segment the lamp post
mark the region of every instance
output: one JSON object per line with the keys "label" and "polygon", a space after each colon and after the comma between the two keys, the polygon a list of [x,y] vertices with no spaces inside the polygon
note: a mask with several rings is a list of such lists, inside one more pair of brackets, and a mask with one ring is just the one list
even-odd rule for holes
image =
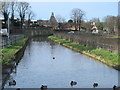
{"label": "lamp post", "polygon": [[8,38],[9,36],[10,31],[9,26],[9,16],[8,18]]}

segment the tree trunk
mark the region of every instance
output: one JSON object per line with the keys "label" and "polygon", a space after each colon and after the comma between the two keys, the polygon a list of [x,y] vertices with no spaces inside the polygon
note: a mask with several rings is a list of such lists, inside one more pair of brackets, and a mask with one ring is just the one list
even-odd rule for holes
{"label": "tree trunk", "polygon": [[75,23],[75,30],[77,30],[77,23]]}

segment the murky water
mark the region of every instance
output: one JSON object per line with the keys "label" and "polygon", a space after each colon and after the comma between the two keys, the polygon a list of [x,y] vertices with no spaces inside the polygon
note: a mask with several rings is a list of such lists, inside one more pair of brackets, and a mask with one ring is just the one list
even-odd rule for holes
{"label": "murky water", "polygon": [[[18,65],[16,71],[16,73],[11,74],[11,78],[15,79],[17,83],[16,86],[10,86],[8,85],[9,79],[5,86],[5,88],[40,88],[42,84],[46,85],[50,88],[70,88],[70,81],[74,80],[77,81],[77,85],[73,87],[78,88],[92,88],[92,86],[94,82],[98,82],[99,85],[98,88],[109,88],[113,87],[114,84],[118,85],[118,71],[105,65],[86,56],[79,53],[73,51],[67,48],[60,45],[54,43],[45,39],[44,41],[42,38],[34,38],[28,45],[25,51],[24,55],[22,59]],[[55,59],[52,58],[55,57]]]}

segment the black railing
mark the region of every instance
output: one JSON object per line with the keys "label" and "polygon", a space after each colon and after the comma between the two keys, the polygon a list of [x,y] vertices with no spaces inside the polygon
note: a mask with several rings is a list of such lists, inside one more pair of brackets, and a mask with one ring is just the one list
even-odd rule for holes
{"label": "black railing", "polygon": [[2,37],[2,39],[0,43],[0,48],[2,49],[9,45],[11,45],[15,43],[19,40],[25,36],[21,35],[13,35],[15,36],[6,37]]}

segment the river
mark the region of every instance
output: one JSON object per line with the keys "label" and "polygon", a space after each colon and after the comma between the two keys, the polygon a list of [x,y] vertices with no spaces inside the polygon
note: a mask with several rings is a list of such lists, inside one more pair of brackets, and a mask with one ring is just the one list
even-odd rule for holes
{"label": "river", "polygon": [[[92,59],[84,55],[79,53],[60,45],[53,42],[54,41],[47,40],[47,38],[36,37],[38,38],[34,38],[31,40],[26,48],[23,58],[20,61],[16,69],[16,72],[12,73],[10,79],[6,82],[5,87],[6,88],[40,88],[42,84],[48,86],[48,88],[71,88],[70,84],[70,80],[71,82],[73,80],[77,82],[77,85],[73,87],[78,88],[92,88],[93,83],[95,82],[99,83],[98,88],[112,88],[114,84],[115,85],[118,85],[118,71],[114,69],[107,66],[108,65],[103,64],[100,62]],[[14,86],[9,86],[8,83],[11,79],[15,79],[16,81],[16,85]],[[55,57],[55,59],[52,58]]]}

